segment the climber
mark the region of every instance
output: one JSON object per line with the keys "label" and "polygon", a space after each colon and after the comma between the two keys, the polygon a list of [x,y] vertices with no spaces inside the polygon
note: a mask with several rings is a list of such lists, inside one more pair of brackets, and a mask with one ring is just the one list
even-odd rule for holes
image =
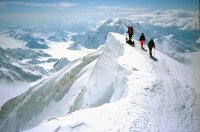
{"label": "climber", "polygon": [[152,57],[152,48],[156,49],[155,48],[155,44],[152,38],[148,43],[149,53],[150,57]]}
{"label": "climber", "polygon": [[128,32],[129,38],[129,40],[131,40],[134,32],[133,31],[133,26],[129,26],[128,29],[127,34]]}
{"label": "climber", "polygon": [[145,37],[144,33],[142,33],[139,39],[139,40],[141,44],[141,47],[142,49],[145,41]]}
{"label": "climber", "polygon": [[135,46],[134,41],[132,41],[133,32],[133,28],[134,27],[130,26],[128,28],[127,34],[128,32],[128,38],[126,38],[126,42],[129,44],[134,47]]}

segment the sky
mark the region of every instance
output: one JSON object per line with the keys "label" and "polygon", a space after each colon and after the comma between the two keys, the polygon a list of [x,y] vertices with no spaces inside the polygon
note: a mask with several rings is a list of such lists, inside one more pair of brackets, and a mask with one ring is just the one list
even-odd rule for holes
{"label": "sky", "polygon": [[8,24],[13,25],[11,24],[30,23],[54,23],[62,21],[70,20],[79,21],[88,21],[97,20],[101,18],[115,17],[124,16],[159,10],[181,9],[188,10],[199,10],[199,0],[55,0],[14,0],[0,0],[0,25]]}

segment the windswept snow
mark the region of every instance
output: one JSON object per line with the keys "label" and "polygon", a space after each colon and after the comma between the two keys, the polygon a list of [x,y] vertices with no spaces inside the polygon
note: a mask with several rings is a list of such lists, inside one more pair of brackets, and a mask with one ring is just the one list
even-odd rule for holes
{"label": "windswept snow", "polygon": [[[117,61],[118,57],[123,54],[123,47],[119,40],[115,40],[114,34],[110,34],[106,42],[107,46],[103,48],[98,49],[97,52],[84,57],[74,61],[70,63],[58,72],[54,73],[52,76],[48,77],[33,87],[28,91],[22,95],[18,97],[7,102],[2,108],[0,114],[2,117],[0,121],[0,129],[4,131],[18,131],[26,129],[29,129],[38,124],[43,120],[50,116],[62,116],[77,110],[90,107],[97,106],[114,101],[118,100],[126,96],[127,92],[126,88],[127,86],[125,76],[128,72],[122,67],[118,65]],[[11,125],[13,127],[8,127]]]}
{"label": "windswept snow", "polygon": [[[113,34],[109,34],[106,42],[106,46],[105,49],[97,62],[94,67],[91,73],[90,77],[86,83],[85,89],[88,91],[85,97],[83,98],[86,98],[86,105],[90,106],[98,106],[110,101],[110,100],[113,95],[113,100],[117,100],[126,95],[126,84],[121,84],[119,83],[124,83],[125,81],[124,75],[125,69],[117,64],[117,60],[123,53],[124,47],[123,49],[123,45],[120,40],[115,39],[114,35]],[[115,95],[117,94],[122,94],[120,95]]]}
{"label": "windswept snow", "polygon": [[149,58],[148,52],[139,48],[139,42],[135,40],[136,47],[132,47],[125,43],[125,36],[115,33],[109,33],[105,46],[100,48],[94,53],[71,62],[59,71],[41,81],[24,94],[9,101],[1,108],[0,115],[0,130],[6,132],[26,131],[27,132],[46,131],[50,132],[61,131],[76,131],[98,132],[119,131],[123,132],[130,131],[174,131],[178,132],[187,131],[200,131],[199,99],[200,100],[198,93],[195,91],[196,86],[192,79],[193,75],[192,70],[156,50],[154,55],[155,59]]}
{"label": "windswept snow", "polygon": [[[114,78],[107,78],[108,76],[112,77],[110,73],[106,73],[109,67],[113,74],[116,74],[110,67],[117,64],[119,68],[117,72],[127,73],[122,77],[126,82],[123,86],[124,81],[107,89],[108,93],[110,88],[115,89],[115,91],[111,99],[113,99],[122,92],[124,97],[117,101],[104,104],[98,107],[83,109],[61,117],[54,116],[50,116],[39,125],[25,132],[47,131],[51,132],[58,131],[70,131],[74,132],[81,131],[93,132],[95,131],[100,132],[104,131],[107,132],[114,131],[112,132],[120,131],[124,132],[131,131],[146,131],[150,132],[161,131],[172,131],[181,132],[185,131],[189,132],[193,131],[198,132],[200,129],[199,97],[195,91],[196,86],[192,79],[191,79],[194,74],[186,67],[165,55],[156,50],[154,56],[159,60],[155,61],[149,57],[147,52],[136,47],[140,44],[135,39],[136,48],[130,46],[125,43],[125,37],[122,35],[111,33],[108,38],[106,47],[100,58],[106,62],[110,59],[112,63],[105,65],[101,65],[101,60],[94,63],[96,67],[92,73],[91,79],[97,79],[100,74],[97,74],[100,70],[102,75],[102,79],[108,80],[104,82],[97,82],[89,83],[84,90],[91,94],[92,98],[88,103],[95,107],[98,103],[94,101],[100,99],[99,97],[103,95],[106,90],[103,87],[108,84]],[[109,56],[104,52],[117,52],[110,56]],[[103,85],[102,90],[98,91],[100,83]],[[109,49],[110,45],[116,45],[113,48]],[[75,85],[83,81],[81,78]],[[90,79],[88,77],[85,82]],[[81,95],[79,100],[82,100]],[[81,72],[88,72],[85,70]],[[116,54],[122,54],[119,56]],[[112,58],[114,62],[113,64]],[[88,96],[88,94],[84,94]]]}
{"label": "windswept snow", "polygon": [[[192,63],[190,58],[182,54],[186,53],[199,52],[200,46],[198,43],[199,34],[199,30],[181,30],[179,27],[175,26],[155,26],[158,24],[151,23],[147,23],[149,19],[147,15],[144,20],[145,21],[145,23],[138,21],[139,22],[135,21],[139,18],[139,20],[143,20],[141,17],[144,17],[142,16],[131,16],[133,17],[125,18],[118,18],[108,19],[97,24],[96,28],[93,29],[87,32],[86,32],[72,36],[72,39],[74,42],[72,46],[70,46],[70,49],[79,49],[79,46],[83,46],[90,49],[95,48],[106,43],[106,38],[109,32],[114,32],[122,34],[126,34],[127,30],[127,27],[131,25],[134,27],[134,33],[133,38],[137,40],[138,40],[142,32],[146,33],[145,34],[146,40],[147,43],[150,39],[150,38],[154,38],[157,45],[157,49],[167,55],[184,64],[187,64]],[[165,20],[169,18],[168,17],[161,15]],[[177,17],[171,21],[176,22]],[[158,15],[156,15],[156,19],[159,21]],[[169,21],[165,21],[165,23],[168,22]],[[161,23],[163,23],[162,20]]]}

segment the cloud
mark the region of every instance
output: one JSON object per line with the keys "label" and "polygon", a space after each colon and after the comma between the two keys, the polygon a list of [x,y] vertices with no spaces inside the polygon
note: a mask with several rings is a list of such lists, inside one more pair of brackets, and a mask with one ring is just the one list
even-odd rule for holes
{"label": "cloud", "polygon": [[9,100],[25,92],[31,87],[30,83],[26,82],[17,82],[11,83],[4,81],[0,81],[0,87],[1,85],[0,92],[1,90],[0,95],[0,109],[1,107],[1,106]]}
{"label": "cloud", "polygon": [[164,11],[162,10],[158,10],[156,11],[152,14],[159,15],[167,15],[173,17],[177,17],[186,18],[191,17],[197,15],[196,12],[197,14],[197,12],[189,10],[168,10]]}
{"label": "cloud", "polygon": [[147,10],[144,8],[132,8],[128,7],[114,6],[110,6],[98,5],[100,6],[95,6],[95,8],[101,11],[109,12],[115,14],[134,14],[132,13],[136,14],[139,14],[144,12]]}
{"label": "cloud", "polygon": [[168,10],[162,11],[164,10],[159,10],[152,13],[146,13],[142,15],[133,15],[131,16],[132,20],[140,22],[145,23],[151,24],[164,27],[172,27],[174,26],[179,28],[183,30],[197,29],[198,31],[199,27],[199,24],[198,11],[186,10]]}
{"label": "cloud", "polygon": [[67,8],[72,7],[76,5],[75,3],[64,2],[54,3],[35,3],[27,2],[17,1],[14,1],[10,2],[0,2],[0,7],[3,7],[7,5],[12,5],[21,6],[25,6],[38,7],[42,7],[57,8]]}
{"label": "cloud", "polygon": [[111,10],[116,9],[114,10],[118,9],[122,9],[122,7],[114,6],[96,6],[96,8],[103,10]]}
{"label": "cloud", "polygon": [[87,12],[85,13],[81,13],[79,14],[86,15],[104,15],[106,13],[98,12]]}
{"label": "cloud", "polygon": [[4,34],[1,34],[0,32],[0,47],[7,48],[25,48],[25,42],[12,38]]}

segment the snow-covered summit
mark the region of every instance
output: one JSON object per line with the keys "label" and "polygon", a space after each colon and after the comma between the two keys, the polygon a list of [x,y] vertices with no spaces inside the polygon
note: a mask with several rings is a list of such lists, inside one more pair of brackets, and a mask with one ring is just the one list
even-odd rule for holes
{"label": "snow-covered summit", "polygon": [[109,33],[104,48],[99,49],[94,53],[69,63],[62,69],[33,87],[29,91],[18,97],[9,101],[1,108],[0,115],[0,130],[5,132],[20,131],[24,130],[29,131],[46,131],[50,132],[59,131],[100,131],[152,131],[198,131],[200,118],[199,113],[199,95],[195,94],[196,87],[192,81],[192,73],[186,67],[156,50],[155,56],[158,60],[156,61],[150,58],[147,52],[139,48],[139,42],[135,40],[136,47],[131,47],[125,43],[125,36],[115,33]]}
{"label": "snow-covered summit", "polygon": [[101,45],[105,44],[107,36],[109,32],[114,32],[122,34],[126,34],[128,25],[129,26],[133,26],[134,28],[134,38],[138,39],[141,34],[141,33],[145,31],[147,39],[151,37],[151,34],[142,27],[139,23],[135,23],[128,19],[124,18],[121,19],[117,18],[111,18],[113,19],[108,19],[104,21],[98,23],[96,27],[87,32],[73,36],[72,40],[75,42],[73,46],[73,48],[77,48],[76,46],[80,45],[85,47],[88,48],[96,48],[100,46]]}
{"label": "snow-covered summit", "polygon": [[[129,26],[132,25],[134,29],[134,33],[133,38],[139,41],[139,37],[143,31],[146,37],[146,44],[151,38],[155,39],[157,49],[162,52],[171,57],[182,63],[187,64],[192,63],[190,58],[186,55],[185,54],[196,52],[199,52],[200,46],[196,41],[199,37],[199,31],[197,30],[188,31],[186,30],[182,30],[177,27],[172,26],[166,27],[158,26],[147,23],[136,21],[137,20],[137,16],[131,16],[133,17],[123,18],[114,18],[99,22],[95,28],[90,30],[90,31],[79,34],[72,36],[72,39],[74,42],[70,49],[77,49],[81,46],[91,49],[95,49],[101,45],[105,44],[107,36],[109,32],[114,32],[126,35],[128,25]],[[133,18],[136,17],[136,20],[131,18]],[[167,16],[163,18],[167,19]],[[148,16],[145,20],[147,19],[148,21]]]}

